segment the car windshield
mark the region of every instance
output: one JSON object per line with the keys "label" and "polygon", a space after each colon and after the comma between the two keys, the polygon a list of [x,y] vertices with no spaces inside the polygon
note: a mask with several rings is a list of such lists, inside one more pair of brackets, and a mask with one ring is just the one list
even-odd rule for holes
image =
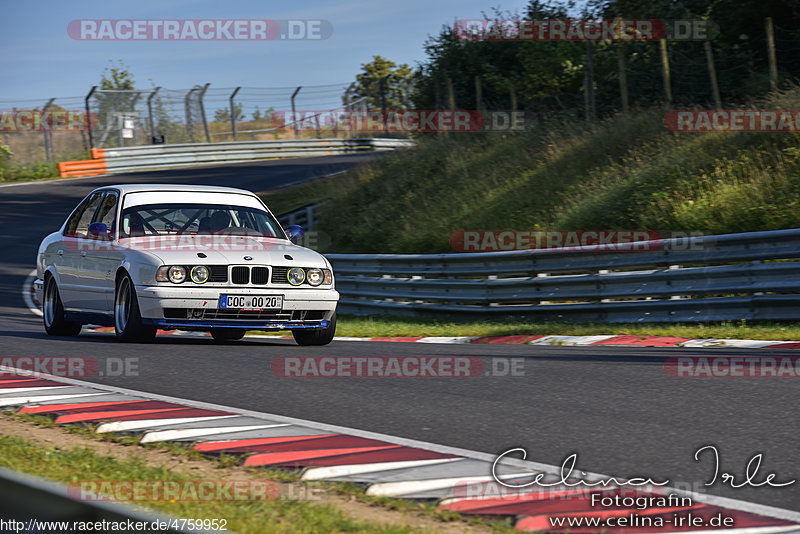
{"label": "car windshield", "polygon": [[185,204],[171,203],[167,204],[137,205],[123,210],[120,229],[120,238],[156,235],[183,234],[241,234],[286,239],[279,224],[272,215],[265,211],[247,207],[227,205],[197,204]]}

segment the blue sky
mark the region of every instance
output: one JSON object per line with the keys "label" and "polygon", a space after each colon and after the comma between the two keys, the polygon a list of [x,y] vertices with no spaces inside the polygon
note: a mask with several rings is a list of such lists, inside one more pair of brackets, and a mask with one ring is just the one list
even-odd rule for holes
{"label": "blue sky", "polygon": [[[302,0],[273,2],[261,0],[161,1],[146,0],[66,2],[62,1],[0,0],[0,107],[8,107],[10,103],[59,97],[82,96],[98,81],[108,61],[121,59],[130,66],[139,88],[151,88],[150,78],[157,85],[172,89],[181,89],[208,82],[214,87],[279,87],[346,83],[353,80],[361,65],[375,55],[381,55],[399,63],[413,64],[424,59],[423,44],[427,37],[438,33],[442,25],[458,18],[477,18],[494,7],[514,11],[523,10],[526,0],[361,0],[339,1]],[[333,36],[323,41],[252,41],[236,42],[214,41],[79,41],[71,39],[67,33],[67,24],[73,19],[325,19],[333,24]]]}

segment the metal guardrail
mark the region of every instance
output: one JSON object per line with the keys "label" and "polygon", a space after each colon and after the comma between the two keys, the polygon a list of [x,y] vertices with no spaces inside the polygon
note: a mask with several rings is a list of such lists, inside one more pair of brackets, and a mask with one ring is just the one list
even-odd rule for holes
{"label": "metal guardrail", "polygon": [[[208,530],[180,528],[180,521],[165,515],[120,503],[108,502],[98,499],[77,500],[72,497],[66,486],[52,481],[0,467],[0,517],[5,523],[3,531],[45,532],[43,531],[74,532],[81,529],[74,528],[74,522],[95,524],[94,530],[99,530],[96,524],[103,522],[122,525],[121,530],[126,530],[129,521],[144,527],[138,532],[212,532]],[[109,525],[106,531],[118,530]]]}
{"label": "metal guardrail", "polygon": [[342,295],[339,308],[342,313],[366,315],[380,313],[396,315],[445,314],[468,318],[511,315],[537,320],[624,322],[690,322],[746,319],[791,320],[800,318],[800,261],[770,261],[775,260],[800,260],[800,229],[641,242],[611,250],[597,246],[482,253],[410,255],[368,254],[326,254],[334,266],[337,288]]}
{"label": "metal guardrail", "polygon": [[95,174],[111,174],[149,169],[166,169],[176,167],[222,163],[240,163],[259,159],[299,157],[344,154],[359,152],[394,150],[414,146],[414,141],[403,139],[378,138],[332,139],[243,141],[239,142],[177,144],[171,145],[152,145],[92,150],[92,160],[64,162],[58,164],[62,176],[83,176]]}

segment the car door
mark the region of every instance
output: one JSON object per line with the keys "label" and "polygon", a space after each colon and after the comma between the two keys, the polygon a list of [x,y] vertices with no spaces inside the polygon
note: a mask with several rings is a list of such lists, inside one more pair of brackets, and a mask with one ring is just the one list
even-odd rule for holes
{"label": "car door", "polygon": [[[87,235],[88,246],[82,258],[81,267],[81,276],[83,280],[85,293],[84,310],[94,312],[108,314],[112,312],[115,288],[115,273],[122,260],[123,251],[118,248],[109,235]],[[102,223],[112,230],[111,236],[116,226],[116,219],[118,204],[118,192],[111,190],[106,190],[92,221]]]}
{"label": "car door", "polygon": [[63,246],[57,252],[56,269],[59,276],[59,290],[65,309],[80,311],[84,310],[88,301],[86,291],[87,282],[83,274],[83,258],[87,253],[91,241],[87,238],[89,225],[92,221],[103,196],[103,192],[99,191],[91,194],[73,214],[65,227],[63,234]]}

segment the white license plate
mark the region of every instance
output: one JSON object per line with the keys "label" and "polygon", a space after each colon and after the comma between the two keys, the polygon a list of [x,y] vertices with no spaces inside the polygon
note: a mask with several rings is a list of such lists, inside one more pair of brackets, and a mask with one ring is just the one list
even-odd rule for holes
{"label": "white license plate", "polygon": [[250,310],[281,309],[283,302],[283,296],[255,295],[220,295],[219,309],[227,309],[247,311]]}

